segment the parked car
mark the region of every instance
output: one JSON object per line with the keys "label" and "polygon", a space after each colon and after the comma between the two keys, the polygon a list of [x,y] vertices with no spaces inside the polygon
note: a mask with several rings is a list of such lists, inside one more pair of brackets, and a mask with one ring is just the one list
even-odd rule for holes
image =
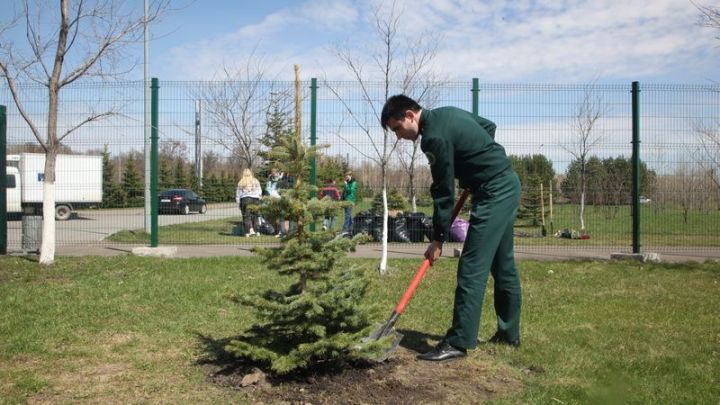
{"label": "parked car", "polygon": [[159,197],[160,201],[159,208],[159,213],[177,213],[186,215],[193,211],[203,214],[207,212],[207,204],[204,199],[191,190],[187,189],[169,189],[160,193]]}

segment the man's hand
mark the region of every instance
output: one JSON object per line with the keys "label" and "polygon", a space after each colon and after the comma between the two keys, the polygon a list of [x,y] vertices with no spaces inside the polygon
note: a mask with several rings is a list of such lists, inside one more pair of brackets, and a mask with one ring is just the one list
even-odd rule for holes
{"label": "man's hand", "polygon": [[436,241],[432,241],[428,247],[424,255],[426,259],[430,261],[431,265],[436,260],[442,255],[442,242]]}

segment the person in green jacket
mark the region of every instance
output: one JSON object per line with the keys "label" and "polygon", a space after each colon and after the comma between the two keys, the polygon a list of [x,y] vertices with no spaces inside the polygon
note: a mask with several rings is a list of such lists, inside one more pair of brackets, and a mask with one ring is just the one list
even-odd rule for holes
{"label": "person in green jacket", "polygon": [[424,255],[432,263],[441,256],[443,243],[448,240],[455,197],[455,179],[459,180],[459,187],[472,191],[472,208],[470,214],[470,224],[459,262],[452,323],[443,340],[431,351],[418,355],[418,359],[430,361],[442,361],[466,356],[467,350],[477,347],[482,306],[488,277],[491,273],[494,280],[494,305],[497,317],[497,331],[489,341],[493,343],[508,344],[516,347],[520,345],[521,285],[513,255],[513,226],[520,200],[520,182],[503,147],[494,140],[496,126],[493,122],[455,107],[443,107],[435,109],[424,109],[414,100],[404,95],[394,95],[387,100],[382,111],[381,122],[383,128],[394,132],[398,138],[414,141],[420,137],[420,145],[429,162],[432,176],[431,195],[433,199],[433,231],[432,240]]}
{"label": "person in green jacket", "polygon": [[350,170],[345,173],[345,186],[342,193],[341,198],[342,201],[347,201],[353,204],[344,208],[344,221],[341,233],[348,234],[352,234],[352,210],[353,206],[356,201],[357,185],[357,181]]}

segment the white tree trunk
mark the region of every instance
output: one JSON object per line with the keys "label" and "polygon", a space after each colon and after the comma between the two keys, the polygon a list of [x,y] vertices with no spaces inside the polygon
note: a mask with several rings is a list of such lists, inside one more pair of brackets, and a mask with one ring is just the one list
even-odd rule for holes
{"label": "white tree trunk", "polygon": [[585,231],[584,215],[585,209],[585,192],[584,189],[581,193],[580,210],[580,225],[581,231]]}
{"label": "white tree trunk", "polygon": [[417,212],[416,197],[414,194],[412,197],[412,212],[415,213]]}
{"label": "white tree trunk", "polygon": [[382,249],[381,260],[378,268],[380,275],[385,275],[387,271],[388,240],[388,214],[387,193],[387,189],[385,185],[382,190],[383,208],[383,221],[382,244]]}
{"label": "white tree trunk", "polygon": [[54,263],[56,237],[55,216],[55,184],[47,181],[47,178],[43,184],[43,217],[42,240],[40,250],[40,256],[39,263],[45,265],[49,265]]}

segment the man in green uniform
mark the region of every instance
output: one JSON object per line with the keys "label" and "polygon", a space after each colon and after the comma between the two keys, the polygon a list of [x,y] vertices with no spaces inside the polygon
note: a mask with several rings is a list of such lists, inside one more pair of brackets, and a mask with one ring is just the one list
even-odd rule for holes
{"label": "man in green uniform", "polygon": [[459,179],[459,187],[472,191],[472,210],[470,214],[470,225],[459,262],[452,324],[443,340],[432,350],[417,357],[422,360],[441,361],[465,356],[467,349],[476,348],[483,301],[488,275],[492,273],[494,281],[494,302],[497,319],[497,330],[490,342],[520,346],[520,330],[521,287],[513,253],[513,226],[520,200],[520,184],[503,147],[494,141],[495,123],[455,107],[445,107],[434,109],[422,109],[416,101],[404,95],[397,95],[388,99],[382,111],[381,122],[383,128],[393,131],[398,138],[414,141],[421,135],[421,148],[429,160],[433,181],[431,188],[434,208],[433,217],[433,238],[424,255],[432,263],[441,256],[443,243],[448,240],[455,195],[455,179]]}

